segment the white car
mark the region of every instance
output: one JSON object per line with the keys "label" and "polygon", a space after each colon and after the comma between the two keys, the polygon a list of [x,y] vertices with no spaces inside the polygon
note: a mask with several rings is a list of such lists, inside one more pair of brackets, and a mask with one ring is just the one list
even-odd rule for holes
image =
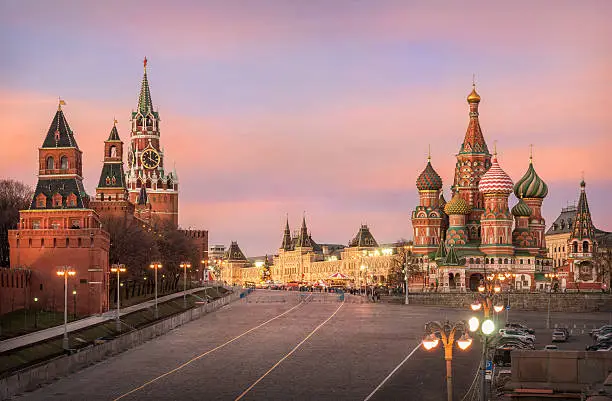
{"label": "white car", "polygon": [[505,329],[501,329],[500,328],[499,333],[502,337],[509,338],[517,338],[523,341],[535,342],[535,336],[530,334],[515,330]]}

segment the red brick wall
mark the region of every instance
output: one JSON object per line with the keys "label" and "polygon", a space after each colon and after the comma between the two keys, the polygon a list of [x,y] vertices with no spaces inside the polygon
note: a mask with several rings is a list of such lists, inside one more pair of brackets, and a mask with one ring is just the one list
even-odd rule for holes
{"label": "red brick wall", "polygon": [[31,296],[32,272],[26,269],[14,269],[2,268],[0,271],[0,314],[4,314],[16,310],[27,308],[33,303],[33,296]]}

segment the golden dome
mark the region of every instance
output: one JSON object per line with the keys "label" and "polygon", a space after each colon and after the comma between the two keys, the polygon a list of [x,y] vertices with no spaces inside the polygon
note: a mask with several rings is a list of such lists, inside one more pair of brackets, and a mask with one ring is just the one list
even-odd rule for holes
{"label": "golden dome", "polygon": [[467,98],[468,103],[479,103],[481,99],[475,89],[475,85],[473,85],[473,89],[472,91]]}

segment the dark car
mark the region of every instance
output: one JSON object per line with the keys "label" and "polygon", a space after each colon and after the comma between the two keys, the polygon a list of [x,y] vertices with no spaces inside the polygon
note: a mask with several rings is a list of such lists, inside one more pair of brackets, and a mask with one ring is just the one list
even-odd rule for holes
{"label": "dark car", "polygon": [[534,334],[535,332],[535,330],[524,325],[519,323],[506,323],[505,327],[513,329],[525,331],[530,334]]}

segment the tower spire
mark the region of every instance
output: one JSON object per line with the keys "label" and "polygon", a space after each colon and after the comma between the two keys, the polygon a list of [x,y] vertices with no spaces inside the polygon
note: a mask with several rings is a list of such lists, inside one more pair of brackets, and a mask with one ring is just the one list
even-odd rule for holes
{"label": "tower spire", "polygon": [[152,101],[151,98],[149,86],[147,75],[147,67],[148,61],[145,56],[143,64],[144,66],[144,72],[141,87],[138,104],[138,109],[141,113],[145,114],[149,111],[153,111]]}

